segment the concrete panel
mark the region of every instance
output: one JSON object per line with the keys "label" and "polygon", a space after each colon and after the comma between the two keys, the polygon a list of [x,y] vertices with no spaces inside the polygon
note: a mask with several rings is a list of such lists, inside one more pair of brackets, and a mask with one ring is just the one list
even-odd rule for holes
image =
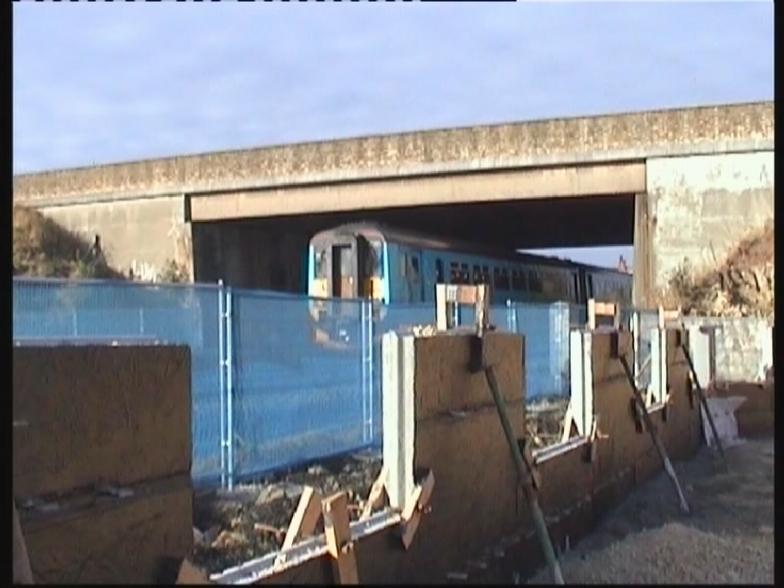
{"label": "concrete panel", "polygon": [[[462,411],[489,406],[495,406],[483,372],[469,373],[468,368],[471,358],[472,338],[464,336],[437,335],[416,339],[417,355],[429,360],[417,362],[415,379],[417,392],[415,396],[417,420],[422,420],[451,411]],[[500,383],[522,382],[524,365],[523,338],[517,335],[502,333],[489,333],[484,338],[486,361],[495,367],[502,395],[511,411],[523,416],[524,404],[520,387],[515,388],[507,387]]]}
{"label": "concrete panel", "polygon": [[649,157],[764,149],[772,150],[774,143],[774,110],[772,102],[677,109],[425,131],[194,155],[25,175],[14,177],[14,202],[63,201],[76,198],[122,198],[166,193],[255,189],[312,183],[343,182],[375,178],[397,178],[420,175],[525,167],[580,164],[588,162],[638,160]]}
{"label": "concrete panel", "polygon": [[99,503],[76,512],[46,517],[36,520],[23,520],[22,525],[35,582],[46,584],[139,584],[172,583],[176,575],[176,564],[189,554],[192,543],[192,493],[188,475],[149,492],[138,489],[137,496],[103,505]]}
{"label": "concrete panel", "polygon": [[192,275],[191,227],[185,216],[184,197],[179,195],[150,199],[141,199],[134,201],[107,202],[46,207],[38,209],[45,215],[67,229],[82,235],[91,243],[95,235],[99,235],[104,255],[111,266],[127,275],[132,271],[135,276],[147,280],[156,279],[168,261],[174,261]]}
{"label": "concrete panel", "polygon": [[774,154],[773,149],[750,153],[731,153],[686,157],[652,158],[647,160],[647,177],[648,211],[652,284],[653,289],[665,288],[673,272],[687,259],[695,270],[707,270],[720,263],[738,242],[773,219],[774,191]]}
{"label": "concrete panel", "polygon": [[741,397],[746,399],[734,413],[738,424],[738,434],[742,437],[752,437],[769,436],[775,433],[775,389],[773,383],[769,381],[763,384],[746,383],[736,382],[718,385],[712,390],[712,394],[722,398],[731,397]]}
{"label": "concrete panel", "polygon": [[13,351],[13,488],[16,498],[60,493],[101,483],[123,486],[191,471],[191,395],[190,350],[187,346],[161,347],[66,346],[62,347],[15,347]]}
{"label": "concrete panel", "polygon": [[324,186],[280,188],[263,191],[238,191],[191,196],[191,211],[193,222],[202,221],[319,213],[366,209],[517,200],[525,199],[635,193],[645,190],[645,163],[635,163],[590,165],[437,177],[355,183]]}
{"label": "concrete panel", "polygon": [[[733,318],[703,317],[683,317],[683,323],[690,327],[715,327],[715,372],[713,376],[716,381],[725,382],[760,382],[765,380],[766,373],[773,364],[771,327],[767,319],[748,317]],[[704,386],[709,382],[701,380]]]}

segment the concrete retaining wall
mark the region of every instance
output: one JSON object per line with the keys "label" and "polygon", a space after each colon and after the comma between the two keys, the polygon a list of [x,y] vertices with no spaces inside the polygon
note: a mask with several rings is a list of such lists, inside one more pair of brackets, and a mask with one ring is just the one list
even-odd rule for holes
{"label": "concrete retaining wall", "polygon": [[[410,550],[403,550],[395,525],[358,539],[355,546],[360,582],[446,582],[448,572],[462,573],[469,582],[508,579],[512,571],[532,570],[543,561],[534,535],[526,503],[518,486],[512,461],[484,375],[469,373],[470,336],[438,335],[428,338],[385,336],[385,359],[413,361],[413,366],[392,365],[385,370],[402,369],[398,382],[384,391],[408,396],[414,425],[413,454],[414,478],[429,468],[436,478],[430,513],[424,516]],[[638,432],[630,410],[631,394],[619,360],[611,356],[613,332],[592,334],[591,369],[595,409],[600,433],[592,457],[588,440],[574,440],[536,455],[542,481],[540,499],[554,542],[562,546],[568,536],[573,541],[588,532],[598,518],[641,481],[662,468],[647,432]],[[690,393],[688,369],[682,354],[677,353],[678,331],[666,331],[668,398],[667,410],[653,410],[652,417],[672,458],[685,459],[694,453],[701,442],[699,412]],[[499,361],[498,379],[512,417],[513,430],[520,437],[523,432],[524,399],[516,394],[523,382],[521,337],[496,333],[488,337]],[[256,580],[262,583],[328,583],[333,580],[328,558],[320,555],[291,568]],[[620,332],[618,346],[631,362],[631,334]],[[402,341],[410,347],[408,353],[389,352]],[[400,430],[385,430],[385,440]],[[508,575],[494,577],[506,569]]]}
{"label": "concrete retaining wall", "polygon": [[[773,340],[772,327],[769,320],[751,317],[735,318],[701,317],[682,317],[682,321],[687,328],[710,329],[715,333],[711,348],[706,348],[704,352],[713,354],[711,361],[711,371],[707,378],[701,377],[701,384],[706,385],[709,381],[758,383],[765,381],[768,370],[773,367]],[[695,357],[695,361],[701,362],[701,357]]]}
{"label": "concrete retaining wall", "polygon": [[95,235],[100,235],[103,252],[109,265],[126,275],[132,272],[135,277],[148,281],[156,280],[168,262],[174,262],[183,269],[189,279],[193,278],[193,258],[190,222],[186,218],[184,197],[179,195],[123,201],[106,201],[39,208],[40,212],[68,230],[84,236],[91,243]]}
{"label": "concrete retaining wall", "polygon": [[[192,540],[190,349],[186,346],[164,347],[59,346],[14,348],[13,358],[13,489],[36,583],[152,583],[166,579],[167,567],[187,556]],[[167,571],[177,573],[175,565]]]}

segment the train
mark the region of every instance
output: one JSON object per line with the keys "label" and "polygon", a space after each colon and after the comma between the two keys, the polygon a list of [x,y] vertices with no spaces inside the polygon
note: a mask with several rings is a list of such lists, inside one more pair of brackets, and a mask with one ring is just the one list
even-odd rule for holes
{"label": "train", "polygon": [[320,340],[339,338],[341,313],[329,308],[328,299],[369,299],[379,303],[377,312],[383,312],[384,305],[399,305],[434,302],[436,283],[459,284],[489,284],[491,305],[511,301],[544,303],[558,301],[583,304],[590,298],[629,305],[632,297],[632,275],[612,269],[574,262],[552,257],[508,251],[387,226],[373,221],[340,225],[316,234],[310,239],[307,263],[308,293],[311,298],[311,316],[320,326],[315,337]]}

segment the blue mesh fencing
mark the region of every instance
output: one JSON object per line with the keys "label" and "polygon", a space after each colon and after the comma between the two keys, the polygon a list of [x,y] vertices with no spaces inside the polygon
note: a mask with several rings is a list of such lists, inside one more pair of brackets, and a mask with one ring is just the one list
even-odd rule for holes
{"label": "blue mesh fencing", "polygon": [[220,477],[221,471],[221,404],[219,332],[219,291],[217,287],[203,286],[167,286],[133,283],[15,279],[13,290],[13,338],[19,343],[34,343],[49,340],[69,342],[153,340],[165,343],[190,345],[192,357],[192,428],[193,450],[192,474],[194,478],[209,480]]}
{"label": "blue mesh fencing", "polygon": [[[13,337],[20,344],[50,339],[65,342],[106,341],[152,341],[189,345],[192,353],[192,428],[193,450],[192,475],[196,482],[232,484],[234,480],[248,478],[273,470],[370,446],[381,447],[381,338],[385,332],[407,326],[436,323],[433,303],[385,306],[357,300],[313,299],[301,296],[200,285],[160,285],[122,282],[15,279],[13,293]],[[512,303],[490,307],[490,322],[500,330],[526,335],[527,400],[569,393],[569,328],[584,323],[585,308],[563,303],[546,304]],[[473,308],[461,307],[460,325],[473,324]]]}
{"label": "blue mesh fencing", "polygon": [[[551,396],[567,396],[570,392],[569,369],[569,331],[572,321],[577,321],[585,312],[585,308],[561,302],[549,304],[512,302],[501,305],[492,305],[489,310],[489,321],[499,330],[525,335],[526,395],[527,402]],[[431,303],[387,306],[380,308],[380,318],[376,321],[375,356],[377,362],[373,394],[376,405],[380,406],[381,383],[380,348],[380,337],[387,331],[414,325],[435,324],[435,306]],[[461,305],[459,312],[459,325],[473,325],[475,309],[470,305]],[[380,427],[375,432],[380,444]],[[380,412],[376,417],[376,422],[380,424]]]}
{"label": "blue mesh fencing", "polygon": [[[369,404],[370,387],[363,360],[366,345],[363,318],[369,303],[347,299],[322,301],[297,297],[277,297],[255,292],[234,290],[231,304],[236,383],[233,393],[232,426],[233,475],[237,479],[311,460],[360,448],[371,443]],[[339,340],[318,340],[316,327],[324,328],[326,334],[339,334]],[[321,311],[332,320],[316,323],[311,313]]]}

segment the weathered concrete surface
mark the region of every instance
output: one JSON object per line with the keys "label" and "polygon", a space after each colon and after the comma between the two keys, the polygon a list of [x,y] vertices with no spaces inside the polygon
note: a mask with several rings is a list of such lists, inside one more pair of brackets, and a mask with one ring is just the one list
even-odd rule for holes
{"label": "weathered concrete surface", "polygon": [[14,178],[14,200],[18,203],[36,201],[60,201],[88,196],[130,197],[171,193],[255,189],[297,184],[353,181],[365,179],[430,174],[608,161],[639,160],[650,157],[743,150],[773,149],[774,111],[772,102],[753,103],[664,110],[625,114],[537,121],[465,128],[415,132],[245,150],[221,152],[22,175]]}
{"label": "weathered concrete surface", "polygon": [[[521,506],[514,468],[509,466],[510,454],[490,391],[483,373],[470,373],[472,337],[443,334],[427,337],[389,333],[384,337],[384,408],[385,414],[384,463],[396,462],[390,469],[390,502],[406,503],[395,492],[400,488],[411,488],[411,483],[398,483],[394,475],[416,480],[431,469],[436,481],[431,500],[434,509],[424,519],[406,556],[389,575],[399,582],[412,582],[421,577],[423,567],[427,567],[430,578],[445,578],[453,562],[469,557],[472,551],[512,530],[520,523]],[[524,430],[523,361],[522,336],[493,333],[487,336],[487,358],[498,367],[496,374],[515,434],[521,438]],[[397,419],[389,419],[386,414],[389,408],[398,408]],[[486,500],[487,488],[493,488],[493,501]],[[389,401],[394,394],[401,396],[402,404]],[[456,447],[461,447],[459,459],[455,459]],[[398,352],[390,354],[390,345]],[[386,365],[388,359],[395,363],[391,366]]]}
{"label": "weathered concrete surface", "polygon": [[191,438],[191,382],[190,349],[186,346],[64,346],[13,348],[13,489],[36,583],[151,583],[174,580],[176,569],[170,562],[180,560],[189,552],[192,541]]}
{"label": "weathered concrete surface", "polygon": [[91,243],[95,235],[100,235],[102,249],[109,265],[127,275],[132,272],[135,277],[150,281],[156,280],[168,262],[175,262],[192,280],[193,274],[193,257],[191,237],[191,224],[186,220],[184,199],[182,195],[176,195],[130,201],[110,201],[71,205],[42,207],[40,211],[68,230],[84,236]]}
{"label": "weathered concrete surface", "polygon": [[398,207],[414,207],[434,205],[507,201],[525,199],[548,198],[634,193],[645,189],[645,166],[643,162],[612,163],[527,169],[505,172],[480,173],[422,178],[393,178],[386,180],[346,183],[330,186],[284,187],[263,191],[237,191],[196,194],[191,197],[192,219],[197,222],[228,219],[323,213],[342,211],[383,209]]}
{"label": "weathered concrete surface", "polygon": [[717,266],[738,242],[774,218],[774,153],[772,148],[764,151],[745,153],[730,153],[696,156],[653,158],[647,160],[647,196],[644,211],[638,212],[638,221],[648,224],[635,229],[646,235],[650,238],[640,251],[650,264],[645,277],[650,286],[649,295],[666,287],[674,271],[687,259],[693,271],[703,271]]}
{"label": "weathered concrete surface", "polygon": [[741,397],[746,399],[734,413],[737,423],[739,436],[751,438],[760,437],[768,437],[774,434],[775,424],[775,389],[772,381],[761,383],[725,382],[712,387],[710,393],[720,398],[735,397]]}
{"label": "weathered concrete surface", "polygon": [[[767,371],[773,366],[772,327],[766,319],[750,317],[735,318],[703,317],[682,317],[682,321],[687,326],[695,326],[714,329],[715,337],[712,352],[714,356],[710,362],[713,371],[708,378],[720,382],[761,382],[765,380]],[[707,385],[707,379],[702,384]]]}
{"label": "weathered concrete surface", "polygon": [[143,584],[172,583],[176,575],[177,564],[188,554],[192,543],[192,493],[188,474],[168,481],[153,488],[137,487],[135,496],[124,499],[99,499],[87,508],[77,508],[24,521],[23,526],[35,582],[47,584]]}
{"label": "weathered concrete surface", "polygon": [[191,444],[190,350],[187,346],[167,347],[54,346],[50,347],[14,347],[13,352],[13,493],[19,499],[66,492],[100,483],[122,486],[190,472]]}
{"label": "weathered concrete surface", "polygon": [[[514,572],[534,571],[543,559],[530,522],[527,506],[518,488],[511,457],[492,404],[481,407],[481,386],[464,369],[469,337],[416,339],[417,359],[428,359],[416,369],[418,406],[436,410],[428,418],[416,421],[416,467],[433,469],[436,482],[431,511],[423,520],[409,552],[402,550],[395,529],[387,529],[357,541],[356,551],[360,582],[367,583],[447,582],[446,572],[463,573],[469,582],[508,581]],[[559,548],[585,535],[602,514],[623,499],[633,486],[662,468],[647,432],[637,432],[630,411],[631,394],[619,360],[610,356],[612,333],[594,333],[592,346],[593,382],[600,433],[593,462],[584,442],[538,460],[542,483],[540,498],[552,539]],[[652,416],[672,458],[681,459],[692,455],[700,443],[699,412],[689,399],[688,370],[682,357],[675,354],[677,332],[667,331],[669,402],[667,411],[655,410]],[[322,557],[264,579],[261,583],[330,583],[332,579],[328,558]],[[519,346],[508,344],[499,360],[504,372],[515,378]],[[620,350],[631,353],[630,333],[620,333]],[[466,409],[461,413],[448,412],[450,397]],[[515,432],[520,436],[522,421],[510,410]],[[501,383],[505,394],[518,388]],[[451,395],[451,386],[462,386],[461,391]],[[436,399],[426,399],[439,388]]]}

